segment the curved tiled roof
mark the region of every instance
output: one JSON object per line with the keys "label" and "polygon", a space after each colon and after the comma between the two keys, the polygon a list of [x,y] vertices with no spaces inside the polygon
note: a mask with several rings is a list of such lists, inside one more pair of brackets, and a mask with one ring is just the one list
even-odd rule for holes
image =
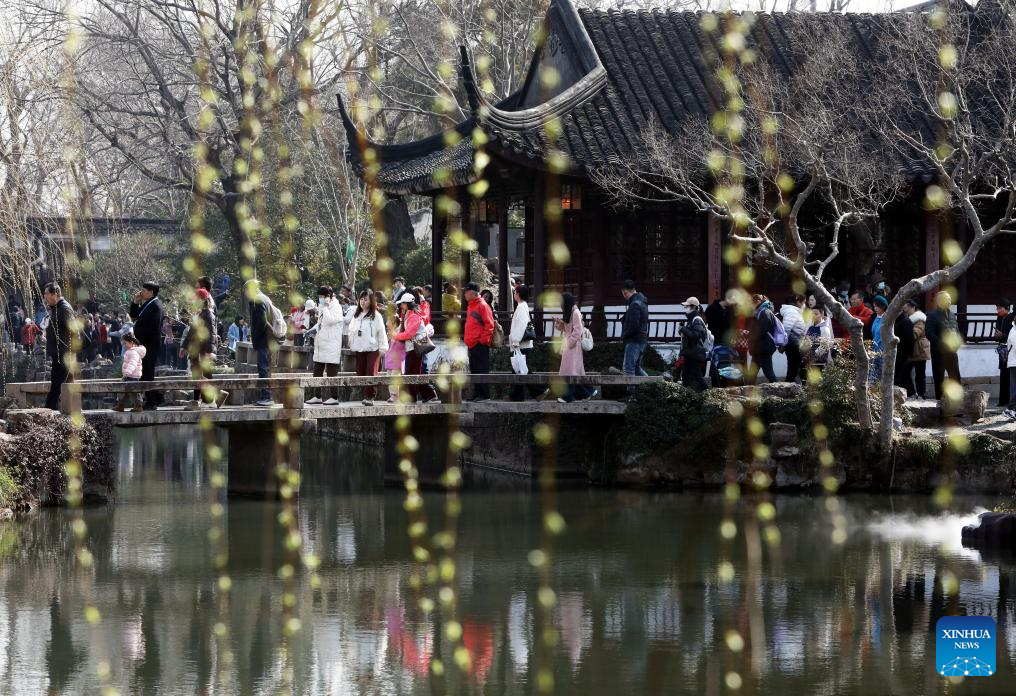
{"label": "curved tiled roof", "polygon": [[[640,133],[653,122],[673,132],[689,117],[707,117],[717,109],[721,95],[712,75],[718,48],[715,35],[702,30],[702,12],[665,10],[635,11],[575,9],[568,0],[554,0],[546,19],[552,30],[568,32],[575,43],[584,74],[567,89],[546,102],[526,109],[517,108],[518,93],[494,106],[485,102],[477,87],[467,56],[463,50],[463,78],[474,116],[456,128],[464,139],[446,152],[442,134],[421,141],[393,146],[373,145],[382,163],[377,184],[393,193],[419,192],[474,180],[472,132],[479,123],[491,149],[511,158],[543,168],[548,148],[545,124],[552,118],[561,118],[561,134],[555,145],[567,158],[570,172],[587,172],[635,150]],[[871,41],[897,14],[782,13],[757,15],[748,40],[774,64],[789,72],[796,60],[789,39],[806,23],[818,29],[846,25],[858,56],[872,57]],[[357,138],[355,126],[345,117],[351,143]],[[915,132],[931,128],[921,119],[913,119]]]}

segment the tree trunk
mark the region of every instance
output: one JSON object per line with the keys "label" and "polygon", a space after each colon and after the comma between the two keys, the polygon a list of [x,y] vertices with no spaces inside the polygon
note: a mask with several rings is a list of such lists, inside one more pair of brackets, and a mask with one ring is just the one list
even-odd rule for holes
{"label": "tree trunk", "polygon": [[902,307],[891,307],[883,314],[880,332],[883,348],[883,361],[880,386],[881,412],[878,433],[878,442],[883,455],[887,455],[892,445],[895,391],[895,360],[897,352],[898,340],[893,330],[894,324],[900,313]]}
{"label": "tree trunk", "polygon": [[254,248],[250,241],[250,236],[244,228],[244,222],[240,218],[239,206],[243,203],[243,197],[239,190],[239,181],[233,176],[228,176],[221,179],[223,195],[208,198],[220,211],[228,227],[238,266],[241,270],[246,265],[253,267],[255,263]]}
{"label": "tree trunk", "polygon": [[854,374],[855,402],[860,426],[870,434],[873,430],[873,424],[868,396],[868,385],[867,380],[869,369],[869,361],[863,338],[864,325],[860,320],[856,320],[855,324],[848,327],[851,347],[855,357],[855,370]]}
{"label": "tree trunk", "polygon": [[816,295],[817,299],[832,312],[833,318],[849,331],[851,347],[855,355],[854,395],[859,425],[871,435],[874,428],[868,397],[867,382],[869,363],[863,338],[864,325],[862,321],[850,314],[842,304],[817,280],[809,274],[805,274],[805,279],[808,286]]}

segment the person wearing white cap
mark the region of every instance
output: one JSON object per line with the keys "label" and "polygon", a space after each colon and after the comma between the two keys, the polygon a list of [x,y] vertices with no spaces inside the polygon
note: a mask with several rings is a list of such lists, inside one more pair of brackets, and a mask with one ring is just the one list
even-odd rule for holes
{"label": "person wearing white cap", "polygon": [[704,377],[707,354],[705,343],[708,332],[707,327],[702,315],[700,301],[693,295],[682,303],[686,310],[686,321],[680,330],[681,339],[681,348],[680,355],[683,359],[682,378],[682,384],[686,387],[699,392],[703,391],[708,387]]}
{"label": "person wearing white cap", "polygon": [[[393,341],[402,341],[406,345],[404,374],[409,375],[418,375],[423,374],[423,355],[415,350],[414,339],[427,335],[426,328],[422,315],[417,304],[417,299],[411,292],[405,292],[396,300],[401,314],[401,321],[396,333],[392,337]],[[428,384],[419,385],[415,384],[406,386],[412,401],[420,399],[425,403],[439,403],[439,399],[432,385]]]}
{"label": "person wearing white cap", "polygon": [[[624,345],[624,355],[623,370],[625,375],[636,376],[648,376],[642,368],[642,360],[648,344],[649,332],[649,309],[646,297],[641,293],[637,291],[634,281],[629,279],[624,281],[622,288],[622,295],[628,304],[622,323],[621,338]],[[634,392],[634,386],[629,386],[627,391],[629,398]]]}

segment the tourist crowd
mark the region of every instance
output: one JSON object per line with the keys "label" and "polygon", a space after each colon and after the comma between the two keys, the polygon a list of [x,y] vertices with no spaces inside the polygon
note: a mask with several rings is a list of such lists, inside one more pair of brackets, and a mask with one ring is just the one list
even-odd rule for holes
{"label": "tourist crowd", "polygon": [[[79,360],[123,358],[123,379],[151,381],[159,364],[191,371],[194,379],[210,379],[221,343],[233,357],[240,343],[251,344],[259,378],[270,377],[275,346],[287,340],[310,351],[314,377],[336,377],[345,367],[360,376],[429,374],[429,354],[435,349],[431,286],[408,287],[402,277],[395,278],[388,293],[366,288],[320,286],[315,297],[283,314],[252,279],[243,286],[248,311],[225,326],[219,319],[210,278],[202,277],[194,288],[195,303],[188,317],[173,318],[164,311],[157,282],[148,282],[134,295],[127,314],[74,311],[53,283],[43,293],[48,310],[36,319],[25,317],[23,307],[12,307],[5,330],[20,337],[21,349],[33,351],[41,340],[53,362],[53,387],[46,405],[56,409],[66,372],[61,356],[75,344]],[[846,346],[847,331],[814,294],[788,296],[778,308],[766,295],[731,291],[704,307],[696,297],[685,299],[679,356],[673,373],[686,386],[695,390],[755,382],[759,372],[768,381],[801,382],[809,368],[821,369]],[[940,399],[944,377],[960,380],[959,363],[952,336],[960,336],[950,294],[941,291],[927,315],[915,301],[909,301],[892,327],[898,341],[895,353],[895,383],[912,396],[925,398],[929,361],[935,397]],[[444,283],[441,300],[445,310],[464,316],[463,335],[470,374],[489,374],[492,348],[507,346],[514,374],[526,374],[536,335],[529,288],[513,282],[513,311],[508,334],[496,320],[493,292],[467,282],[460,301],[456,286]],[[883,360],[881,325],[894,293],[884,281],[865,289],[837,288],[835,295],[849,303],[848,312],[862,323],[863,336],[871,347],[871,381],[880,379]],[[650,307],[647,299],[630,279],[621,286],[625,309],[620,325],[624,375],[647,375],[641,365],[650,341]],[[574,295],[561,294],[561,315],[552,321],[561,343],[560,375],[585,375],[585,352],[593,348],[593,338]],[[1010,385],[1016,386],[1016,335],[1008,300],[999,300],[995,337],[998,341],[1002,406],[1010,402]],[[403,385],[409,399],[428,403],[440,401],[433,384],[414,382]],[[187,409],[226,403],[228,392],[196,389]],[[550,390],[543,384],[515,384],[510,391],[510,399],[545,398]],[[156,409],[162,402],[162,393],[150,390],[141,401],[122,399],[116,409]],[[307,393],[307,405],[337,405],[338,389],[322,386]],[[597,391],[583,384],[570,384],[559,400],[565,402],[595,398]],[[471,401],[490,399],[490,384],[474,383]],[[776,353],[785,354],[787,368],[781,379],[773,366]],[[257,406],[272,405],[271,389],[260,389]],[[361,403],[373,406],[377,388],[364,388]],[[73,342],[68,332],[74,318],[81,330]],[[390,388],[388,402],[400,400],[397,388]]]}

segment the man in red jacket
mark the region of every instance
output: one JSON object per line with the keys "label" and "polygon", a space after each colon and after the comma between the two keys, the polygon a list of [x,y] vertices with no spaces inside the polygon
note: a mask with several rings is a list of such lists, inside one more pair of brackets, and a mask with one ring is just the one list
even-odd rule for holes
{"label": "man in red jacket", "polygon": [[[491,307],[479,296],[480,288],[478,284],[471,282],[465,286],[464,296],[467,302],[467,309],[464,332],[464,341],[468,350],[470,374],[488,374],[490,370],[490,350],[495,326]],[[475,384],[471,401],[485,401],[490,399],[490,384]]]}
{"label": "man in red jacket", "polygon": [[862,321],[864,325],[864,334],[865,338],[871,338],[871,327],[875,314],[873,310],[865,305],[862,293],[858,291],[854,291],[850,296],[850,306],[848,309],[848,313]]}

